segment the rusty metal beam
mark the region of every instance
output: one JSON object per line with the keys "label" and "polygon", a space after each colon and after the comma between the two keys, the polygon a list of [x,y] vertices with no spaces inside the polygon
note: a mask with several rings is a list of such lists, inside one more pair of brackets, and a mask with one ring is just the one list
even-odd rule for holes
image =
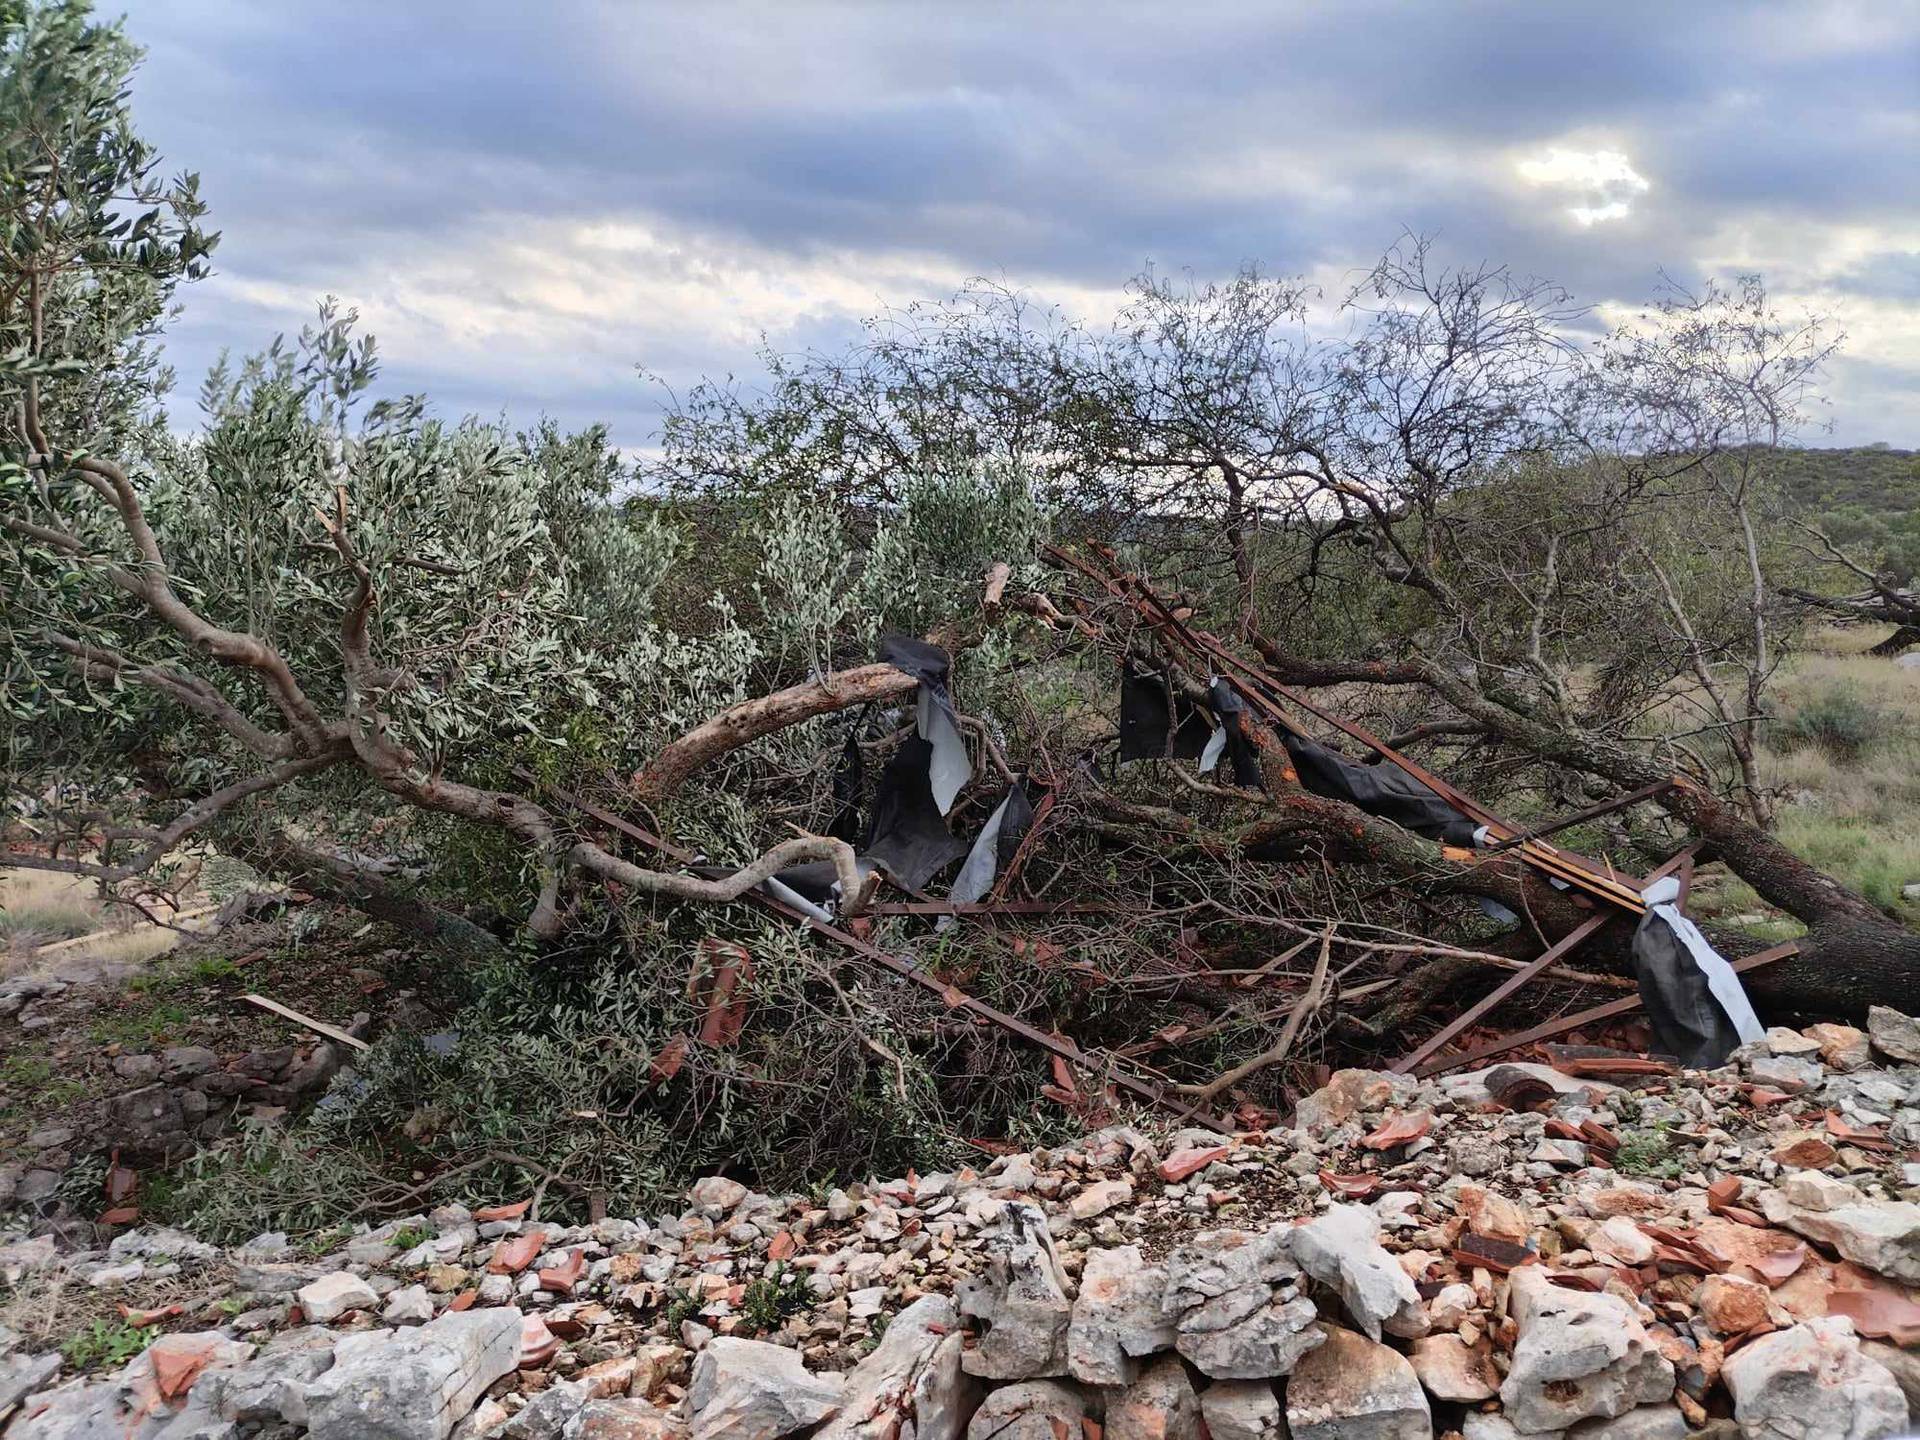
{"label": "rusty metal beam", "polygon": [[[1511,1052],[1528,1045],[1559,1036],[1593,1023],[1631,1012],[1641,1006],[1641,997],[1637,994],[1582,1010],[1507,1036],[1471,1051],[1453,1056],[1443,1056],[1423,1064],[1417,1072],[1421,1079]],[[1799,953],[1797,941],[1787,941],[1729,963],[1738,974],[1776,963]]]}
{"label": "rusty metal beam", "polygon": [[[1413,1069],[1605,925],[1616,916],[1609,912],[1600,912],[1584,921],[1557,941],[1538,957],[1447,1023],[1420,1045],[1388,1067],[1393,1073],[1405,1073]],[[1657,879],[1683,866],[1690,859],[1694,847],[1689,846],[1669,858],[1650,874],[1649,881]]]}

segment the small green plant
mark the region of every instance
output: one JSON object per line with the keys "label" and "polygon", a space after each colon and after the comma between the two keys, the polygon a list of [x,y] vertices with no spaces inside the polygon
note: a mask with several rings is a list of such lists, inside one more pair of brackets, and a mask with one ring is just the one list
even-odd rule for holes
{"label": "small green plant", "polygon": [[317,1259],[340,1249],[352,1238],[354,1232],[350,1227],[342,1225],[321,1231],[307,1239],[300,1247],[307,1256]]}
{"label": "small green plant", "polygon": [[684,1322],[697,1319],[702,1303],[700,1297],[691,1290],[676,1289],[666,1307],[665,1317],[670,1335],[676,1336]]}
{"label": "small green plant", "polygon": [[777,1330],[787,1318],[808,1308],[809,1298],[801,1279],[783,1262],[776,1262],[765,1275],[749,1283],[744,1290],[741,1302],[741,1316],[758,1334]]}
{"label": "small green plant", "polygon": [[68,1365],[76,1370],[85,1371],[97,1368],[117,1368],[141,1353],[160,1334],[157,1326],[135,1327],[122,1320],[95,1319],[88,1327],[69,1338],[60,1349]]}
{"label": "small green plant", "polygon": [[403,1252],[409,1251],[434,1237],[434,1232],[422,1226],[406,1226],[397,1231],[391,1238],[391,1242]]}
{"label": "small green plant", "polygon": [[1671,1141],[1663,1129],[1629,1131],[1625,1136],[1613,1161],[1615,1169],[1624,1174],[1639,1175],[1655,1178],[1679,1178],[1684,1168],[1680,1159],[1674,1152]]}

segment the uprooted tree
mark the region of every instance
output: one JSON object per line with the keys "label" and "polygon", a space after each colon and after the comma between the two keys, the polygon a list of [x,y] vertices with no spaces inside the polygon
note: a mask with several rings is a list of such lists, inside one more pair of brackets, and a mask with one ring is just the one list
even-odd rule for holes
{"label": "uprooted tree", "polygon": [[[213,244],[192,177],[164,181],[125,108],[134,54],[117,31],[64,4],[34,8],[7,32],[0,305],[8,427],[0,500],[6,556],[8,864],[84,873],[143,905],[180,893],[215,854],[408,929],[471,985],[451,1058],[396,1032],[366,1065],[362,1097],[301,1143],[329,1152],[403,1121],[463,1165],[538,1166],[583,1195],[633,1191],[728,1157],[770,1169],[909,1162],[941,1135],[1030,1124],[1045,1071],[1012,1040],[732,902],[795,863],[830,863],[849,915],[875,898],[834,818],[832,758],[848,746],[879,762],[909,733],[914,676],[870,659],[882,631],[933,637],[957,653],[963,728],[979,763],[952,816],[965,830],[1025,771],[1050,798],[1001,893],[1082,907],[1017,934],[880,915],[873,934],[1033,1024],[1144,1066],[1195,1098],[1284,1099],[1293,1052],[1381,1054],[1447,990],[1489,984],[1592,913],[1512,853],[1468,858],[1304,786],[1270,747],[1258,791],[1176,762],[1105,764],[1118,667],[1141,664],[1200,694],[1210,678],[1139,605],[1148,591],[1283,682],[1321,695],[1508,814],[1539,818],[1684,778],[1590,836],[1632,874],[1690,838],[1809,928],[1800,955],[1752,977],[1768,1004],[1848,1013],[1905,993],[1920,939],[1780,845],[1756,753],[1804,559],[1773,514],[1769,455],[1790,437],[1829,348],[1817,325],[1778,317],[1757,282],[1667,299],[1594,347],[1571,342],[1569,297],[1494,269],[1444,270],[1417,241],[1397,247],[1341,305],[1345,336],[1307,325],[1307,288],[1248,273],[1221,287],[1145,279],[1113,327],[1089,330],[993,289],[886,321],[851,355],[778,360],[765,393],[700,390],[669,421],[661,463],[637,477],[601,433],[437,420],[420,398],[374,401],[375,351],[330,304],[307,333],[208,377],[195,433],[172,424],[154,342],[180,284],[203,275]],[[727,942],[753,950],[759,1012],[728,1046],[689,1046],[689,972]],[[698,874],[555,798],[577,791],[715,861]],[[1591,970],[1623,971],[1624,924],[1579,953]],[[1078,1114],[1103,1105],[1101,1083],[1067,1077]],[[1084,554],[1141,589],[1090,584]],[[1522,917],[1501,933],[1478,898]],[[431,1115],[436,1084],[463,1098]]]}

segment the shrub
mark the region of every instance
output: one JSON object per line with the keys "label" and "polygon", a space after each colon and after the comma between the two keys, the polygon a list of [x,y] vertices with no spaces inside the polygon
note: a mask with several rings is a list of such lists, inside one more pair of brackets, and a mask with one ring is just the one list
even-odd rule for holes
{"label": "shrub", "polygon": [[1866,702],[1852,686],[1833,688],[1802,705],[1781,727],[1783,737],[1791,743],[1816,746],[1840,758],[1855,759],[1885,734],[1885,718]]}

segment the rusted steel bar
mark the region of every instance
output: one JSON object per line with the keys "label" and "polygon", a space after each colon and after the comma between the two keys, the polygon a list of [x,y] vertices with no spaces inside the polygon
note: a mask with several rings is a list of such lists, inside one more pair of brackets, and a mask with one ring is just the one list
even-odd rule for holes
{"label": "rusted steel bar", "polygon": [[[1641,997],[1637,994],[1582,1010],[1510,1035],[1466,1053],[1429,1060],[1416,1073],[1423,1078],[1453,1070],[1576,1030],[1586,1025],[1631,1012],[1641,1006]],[[1781,961],[1799,953],[1797,941],[1788,941],[1730,962],[1731,970],[1743,973]]]}
{"label": "rusted steel bar", "polygon": [[[1392,1073],[1405,1073],[1413,1069],[1573,949],[1615,917],[1612,913],[1603,911],[1582,922],[1553,944],[1536,959],[1444,1025],[1423,1043],[1388,1067]],[[1657,879],[1681,867],[1693,853],[1691,845],[1671,857],[1652,872],[1648,880]]]}
{"label": "rusted steel bar", "polygon": [[[1252,684],[1242,690],[1271,720],[1296,734],[1304,734],[1261,689],[1269,690],[1391,761],[1462,811],[1485,824],[1499,839],[1511,841],[1525,862],[1634,914],[1645,911],[1638,894],[1643,884],[1619,877],[1611,868],[1561,848],[1519,836],[1520,829],[1360,726],[1326,710],[1262,668],[1237,656],[1213,634],[1193,629],[1143,581],[1132,575],[1111,576],[1051,544],[1044,553],[1093,580],[1112,596],[1130,604],[1159,629],[1170,631],[1183,646],[1215,663],[1208,668],[1235,670]],[[1138,590],[1138,596],[1128,593],[1128,585]]]}
{"label": "rusted steel bar", "polygon": [[1531,828],[1522,833],[1501,841],[1489,848],[1496,853],[1511,848],[1526,841],[1535,840],[1628,807],[1673,788],[1675,780],[1668,778],[1640,788],[1630,793],[1612,798],[1541,826]]}
{"label": "rusted steel bar", "polygon": [[[1092,1075],[1147,1102],[1222,1134],[1235,1133],[1230,1122],[1208,1111],[1193,1108],[1163,1088],[1126,1073],[1068,1041],[985,1004],[920,968],[914,960],[892,955],[835,926],[822,923],[756,889],[740,897],[795,922],[941,997],[951,1008],[961,1010],[1016,1035]],[[558,786],[546,784],[542,787],[557,799],[594,820],[683,865],[692,863],[695,857],[664,839]],[[514,771],[524,782],[539,783],[528,771]]]}

